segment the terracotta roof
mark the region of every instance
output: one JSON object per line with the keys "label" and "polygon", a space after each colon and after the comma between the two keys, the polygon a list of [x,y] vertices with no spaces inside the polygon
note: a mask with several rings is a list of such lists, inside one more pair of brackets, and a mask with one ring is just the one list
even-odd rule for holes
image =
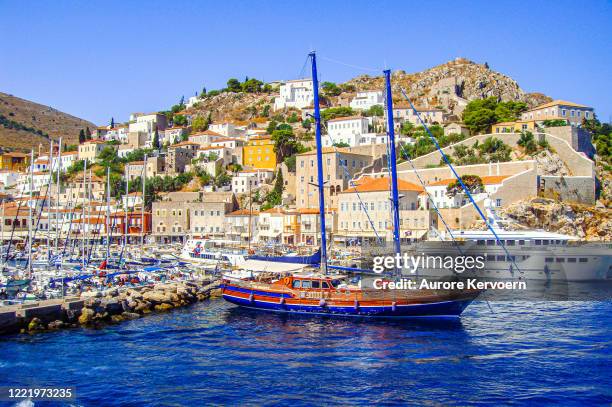
{"label": "terracotta roof", "polygon": [[18,152],[6,152],[8,153],[4,153],[3,156],[13,157],[20,158],[25,158],[29,156],[29,154],[22,153]]}
{"label": "terracotta roof", "polygon": [[313,208],[300,208],[296,211],[300,214],[318,214],[320,213],[319,209]]}
{"label": "terracotta roof", "polygon": [[[249,216],[249,210],[247,209],[242,209],[226,214],[226,216]],[[251,215],[258,215],[259,213],[259,211],[253,210],[252,212],[251,210]]]}
{"label": "terracotta roof", "polygon": [[195,145],[199,146],[200,144],[201,143],[197,143],[189,141],[182,141],[182,142],[169,146],[169,148],[182,147],[182,146]]}
{"label": "terracotta roof", "polygon": [[[484,185],[492,185],[499,184],[505,179],[510,177],[506,175],[507,176],[484,176],[480,177]],[[429,186],[447,186],[456,181],[456,179],[442,179],[444,180],[437,181],[428,185]]]}
{"label": "terracotta roof", "polygon": [[271,208],[267,210],[260,212],[262,213],[279,214],[283,214],[286,212],[281,208],[280,208],[274,207],[276,208]]}
{"label": "terracotta roof", "polygon": [[144,165],[144,161],[134,161],[126,163],[131,166],[134,165]]}
{"label": "terracotta roof", "polygon": [[535,107],[535,108],[528,110],[529,111],[539,110],[542,109],[559,105],[572,107],[585,108],[590,108],[590,107],[572,102],[561,100],[554,100],[554,101],[543,104]]}
{"label": "terracotta roof", "polygon": [[[390,191],[390,181],[388,177],[383,177],[381,178],[376,178],[363,182],[352,188],[347,189],[342,193],[364,192]],[[420,192],[424,190],[421,186],[402,180],[398,180],[398,191],[413,191]]]}
{"label": "terracotta roof", "polygon": [[251,137],[249,141],[254,140],[269,140],[271,139],[271,135],[263,135],[259,136],[255,136]]}

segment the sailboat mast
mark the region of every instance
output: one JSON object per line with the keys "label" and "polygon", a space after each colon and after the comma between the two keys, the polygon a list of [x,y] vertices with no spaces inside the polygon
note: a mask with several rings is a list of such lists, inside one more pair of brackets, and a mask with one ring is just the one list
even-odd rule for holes
{"label": "sailboat mast", "polygon": [[56,211],[55,216],[56,224],[55,243],[54,241],[55,250],[55,254],[57,255],[59,243],[60,236],[59,225],[59,207],[60,185],[60,179],[61,159],[62,139],[60,136],[58,146],[57,166],[56,173],[57,171],[56,184]]}
{"label": "sailboat mast", "polygon": [[81,232],[81,236],[82,260],[82,265],[84,269],[85,267],[85,210],[86,188],[87,160],[84,160],[83,181],[83,196],[81,212],[82,212]]}
{"label": "sailboat mast", "polygon": [[142,200],[143,200],[141,208],[141,250],[144,245],[145,235],[144,211],[145,209],[145,192],[146,174],[147,156],[146,153],[144,156],[144,160],[142,176]]}
{"label": "sailboat mast", "polygon": [[[52,167],[53,159],[53,141],[51,138],[50,143],[50,148],[48,162],[49,160],[49,185],[52,186],[53,184],[53,171]],[[49,215],[48,219],[47,230],[46,229],[47,235],[47,257],[50,262],[51,259],[51,249],[50,238],[51,228],[50,230],[51,223],[51,219]],[[52,208],[50,196],[50,190],[51,189],[47,188],[47,197],[44,198],[43,203],[41,207],[41,214],[44,207],[44,201],[48,199],[48,205],[47,209],[52,213],[51,208]]]}
{"label": "sailboat mast", "polygon": [[321,263],[326,274],[328,270],[327,265],[327,247],[326,236],[324,190],[323,165],[322,152],[321,127],[321,123],[319,101],[318,81],[316,61],[316,54],[313,50],[309,55],[311,59],[314,100],[314,108],[315,130],[317,154],[317,175],[319,199],[321,244]]}
{"label": "sailboat mast", "polygon": [[108,261],[110,254],[110,197],[110,165],[107,169],[107,178],[106,176],[107,184],[106,198],[107,202],[106,221],[105,227],[106,231],[106,260]]}
{"label": "sailboat mast", "polygon": [[393,209],[392,213],[393,217],[393,236],[395,252],[401,254],[400,243],[399,205],[399,198],[397,172],[397,163],[394,126],[392,92],[391,87],[390,70],[384,70],[386,93],[387,123],[389,140],[389,157],[391,173],[392,200],[391,204]]}
{"label": "sailboat mast", "polygon": [[129,169],[128,165],[126,165],[125,170],[126,183],[125,196],[125,203],[124,208],[125,212],[124,227],[124,246],[122,250],[124,249],[128,242],[128,238],[127,234],[129,229],[128,226],[128,210],[129,188]]}
{"label": "sailboat mast", "polygon": [[31,276],[32,270],[32,247],[33,249],[32,240],[32,211],[33,189],[33,171],[34,155],[34,151],[32,148],[31,153],[30,161],[29,178],[29,193],[28,216],[28,264],[28,270]]}

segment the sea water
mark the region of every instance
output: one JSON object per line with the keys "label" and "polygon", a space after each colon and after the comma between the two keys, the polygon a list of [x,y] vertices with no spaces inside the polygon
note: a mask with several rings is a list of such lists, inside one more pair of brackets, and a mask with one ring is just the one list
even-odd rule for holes
{"label": "sea water", "polygon": [[485,404],[489,405],[516,404],[609,405],[612,401],[612,303],[604,301],[556,302],[523,302],[473,303],[459,320],[375,321],[318,317],[285,316],[242,309],[216,298],[187,308],[97,329],[74,329],[35,335],[18,335],[0,338],[0,386],[42,386],[75,387],[77,399],[70,404],[89,406],[132,405],[202,405],[206,404],[323,405],[439,404],[446,405]]}

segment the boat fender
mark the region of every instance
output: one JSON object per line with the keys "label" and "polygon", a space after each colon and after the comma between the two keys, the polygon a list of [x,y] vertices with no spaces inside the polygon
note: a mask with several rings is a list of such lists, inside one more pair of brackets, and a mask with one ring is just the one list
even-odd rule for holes
{"label": "boat fender", "polygon": [[283,305],[285,304],[285,298],[283,297],[281,297],[279,301],[280,304]]}
{"label": "boat fender", "polygon": [[359,308],[359,302],[360,301],[356,300],[354,302],[354,307],[357,311]]}
{"label": "boat fender", "polygon": [[392,311],[394,311],[395,312],[397,308],[397,304],[396,302],[392,302]]}
{"label": "boat fender", "polygon": [[249,297],[249,302],[252,303],[254,302],[254,297],[252,293],[251,293]]}
{"label": "boat fender", "polygon": [[326,303],[325,299],[321,299],[319,303],[320,308],[321,307],[323,307],[327,304]]}

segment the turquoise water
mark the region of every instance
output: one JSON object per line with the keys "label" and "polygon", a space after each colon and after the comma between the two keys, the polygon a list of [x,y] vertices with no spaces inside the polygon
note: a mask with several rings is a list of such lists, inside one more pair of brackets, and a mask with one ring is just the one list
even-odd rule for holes
{"label": "turquoise water", "polygon": [[219,299],[203,302],[191,307],[99,329],[78,329],[31,336],[23,335],[0,339],[0,385],[41,386],[75,386],[77,395],[76,405],[92,406],[127,405],[201,405],[205,404],[324,405],[438,404],[447,405],[484,404],[490,405],[513,404],[611,405],[612,401],[612,302],[554,302],[494,303],[492,312],[485,303],[473,303],[459,321],[384,322],[310,317],[287,317],[239,309]]}

